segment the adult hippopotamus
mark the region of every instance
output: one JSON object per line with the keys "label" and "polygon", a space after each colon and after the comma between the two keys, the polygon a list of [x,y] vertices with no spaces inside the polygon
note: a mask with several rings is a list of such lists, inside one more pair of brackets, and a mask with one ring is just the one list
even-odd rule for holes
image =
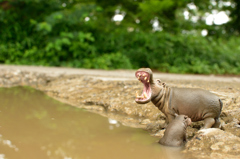
{"label": "adult hippopotamus", "polygon": [[159,141],[160,144],[167,146],[182,146],[186,143],[187,139],[186,134],[186,130],[187,126],[191,125],[191,119],[189,118],[185,115],[176,115],[175,119],[170,123],[169,124],[166,129],[164,133],[164,135]]}
{"label": "adult hippopotamus", "polygon": [[138,79],[138,80],[142,82],[144,86],[142,94],[141,93],[140,97],[136,91],[136,97],[135,102],[139,104],[143,104],[147,103],[151,101],[161,111],[165,114],[166,118],[166,123],[171,122],[175,117],[174,113],[178,114],[187,115],[193,122],[198,121],[204,120],[204,126],[201,128],[212,128],[210,127],[219,128],[220,124],[219,118],[222,108],[223,104],[219,97],[205,90],[196,88],[172,88],[167,86],[159,80],[154,80],[153,75],[151,69],[147,68],[141,68],[136,71],[135,75]]}

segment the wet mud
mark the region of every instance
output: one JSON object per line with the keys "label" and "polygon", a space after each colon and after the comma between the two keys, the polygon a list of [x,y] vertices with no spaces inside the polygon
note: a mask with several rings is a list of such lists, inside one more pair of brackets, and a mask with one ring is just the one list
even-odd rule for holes
{"label": "wet mud", "polygon": [[[141,92],[143,87],[134,77],[134,71],[125,71],[121,70],[117,71],[83,70],[66,71],[60,72],[61,68],[56,69],[37,67],[28,69],[28,67],[5,67],[0,67],[0,87],[25,86],[30,86],[44,92],[49,96],[54,98],[60,101],[77,107],[84,108],[88,110],[118,121],[127,126],[146,129],[152,137],[153,136],[160,138],[163,136],[165,130],[163,129],[165,121],[165,116],[151,103],[141,105],[134,102],[136,90]],[[172,87],[203,88],[210,91],[220,97],[223,102],[223,109],[220,118],[222,126],[222,130],[218,129],[209,129],[199,131],[203,123],[201,122],[194,122],[187,129],[187,133],[188,141],[182,153],[191,158],[240,158],[240,82],[239,77],[194,76],[190,75],[180,75],[153,73],[154,77],[159,78],[168,85]]]}

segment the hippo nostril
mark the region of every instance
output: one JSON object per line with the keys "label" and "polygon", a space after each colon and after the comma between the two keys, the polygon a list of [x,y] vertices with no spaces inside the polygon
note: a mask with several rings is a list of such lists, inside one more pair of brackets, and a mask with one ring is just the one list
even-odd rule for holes
{"label": "hippo nostril", "polygon": [[157,79],[157,82],[160,83],[161,83],[161,80]]}

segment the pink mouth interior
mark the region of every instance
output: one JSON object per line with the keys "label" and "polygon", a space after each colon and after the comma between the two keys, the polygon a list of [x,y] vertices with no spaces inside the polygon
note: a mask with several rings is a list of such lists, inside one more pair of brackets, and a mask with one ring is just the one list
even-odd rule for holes
{"label": "pink mouth interior", "polygon": [[142,82],[144,86],[142,94],[138,96],[136,95],[137,96],[135,100],[138,101],[144,101],[148,100],[151,96],[151,89],[150,84],[149,80],[150,82],[150,77],[149,73],[148,73],[144,71],[137,71],[135,74],[135,75],[138,79],[138,80]]}

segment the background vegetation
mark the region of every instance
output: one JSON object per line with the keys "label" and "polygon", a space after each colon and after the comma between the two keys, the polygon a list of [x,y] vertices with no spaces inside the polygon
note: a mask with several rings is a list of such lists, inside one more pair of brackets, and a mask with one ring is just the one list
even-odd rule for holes
{"label": "background vegetation", "polygon": [[[6,1],[0,0],[0,63],[5,64],[13,64],[36,65],[91,68],[106,69],[135,69],[141,67],[149,67],[163,72],[213,74],[240,74],[240,40],[239,36],[240,28],[240,1],[236,0],[138,0],[22,0],[12,0]],[[214,24],[210,25],[206,25],[206,15],[222,11],[226,12],[230,18],[228,22],[221,25]],[[115,15],[121,15],[125,18],[121,21],[113,19]],[[203,30],[208,33],[207,36],[201,36]],[[184,12],[188,13],[188,17],[184,16]]]}

